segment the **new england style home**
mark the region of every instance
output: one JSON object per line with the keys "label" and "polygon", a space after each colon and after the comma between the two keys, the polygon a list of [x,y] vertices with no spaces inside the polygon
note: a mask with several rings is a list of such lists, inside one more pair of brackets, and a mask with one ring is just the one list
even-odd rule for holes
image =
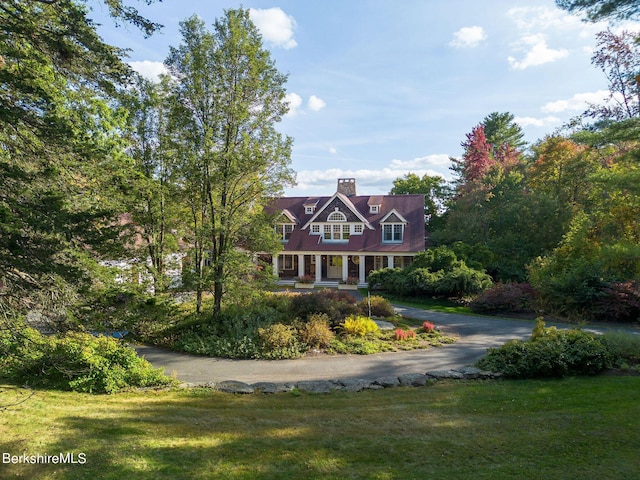
{"label": "new england style home", "polygon": [[267,211],[275,216],[275,229],[280,238],[284,249],[277,254],[262,257],[264,261],[271,261],[274,273],[281,284],[290,284],[303,276],[317,285],[331,286],[343,283],[350,283],[365,286],[370,272],[383,267],[402,267],[412,263],[414,255],[425,250],[424,195],[357,195],[355,178],[338,179],[336,194],[324,197],[282,197],[273,201]]}

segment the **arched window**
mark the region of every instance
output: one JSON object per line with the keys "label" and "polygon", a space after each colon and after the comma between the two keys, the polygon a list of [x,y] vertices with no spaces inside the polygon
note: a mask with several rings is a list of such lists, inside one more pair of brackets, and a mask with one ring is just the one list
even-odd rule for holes
{"label": "arched window", "polygon": [[344,213],[337,211],[335,211],[328,215],[327,220],[327,221],[332,222],[344,222],[346,221],[346,217]]}

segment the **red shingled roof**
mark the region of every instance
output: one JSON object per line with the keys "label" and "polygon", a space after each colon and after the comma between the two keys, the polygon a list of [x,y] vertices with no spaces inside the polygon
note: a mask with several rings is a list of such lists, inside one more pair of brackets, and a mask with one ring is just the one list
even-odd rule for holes
{"label": "red shingled roof", "polygon": [[[273,201],[266,211],[274,214],[280,211],[287,210],[299,220],[300,224],[296,225],[290,237],[288,242],[284,243],[284,252],[310,251],[327,252],[335,251],[348,252],[384,252],[395,253],[424,251],[425,247],[424,212],[424,195],[414,195],[358,196],[350,196],[344,204],[349,208],[353,207],[374,229],[365,228],[362,235],[351,235],[347,242],[323,242],[322,236],[310,234],[310,226],[304,230],[300,229],[336,196],[316,197],[282,197]],[[402,244],[382,243],[382,228],[379,223],[393,208],[407,221]],[[315,204],[317,200],[317,206],[315,212],[311,214],[305,213],[305,205]],[[378,213],[371,214],[369,204],[381,205]]]}

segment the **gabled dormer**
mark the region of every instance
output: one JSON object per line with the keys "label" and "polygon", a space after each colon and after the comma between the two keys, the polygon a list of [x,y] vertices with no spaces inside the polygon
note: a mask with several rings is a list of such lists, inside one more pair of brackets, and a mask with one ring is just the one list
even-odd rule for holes
{"label": "gabled dormer", "polygon": [[298,219],[287,209],[284,209],[281,214],[276,220],[274,228],[276,233],[279,237],[282,242],[288,242],[289,239],[292,233],[295,228],[299,223]]}
{"label": "gabled dormer", "polygon": [[395,209],[393,209],[385,215],[380,221],[382,238],[382,243],[386,244],[391,243],[402,243],[404,240],[404,232],[405,228],[408,223],[406,219]]}

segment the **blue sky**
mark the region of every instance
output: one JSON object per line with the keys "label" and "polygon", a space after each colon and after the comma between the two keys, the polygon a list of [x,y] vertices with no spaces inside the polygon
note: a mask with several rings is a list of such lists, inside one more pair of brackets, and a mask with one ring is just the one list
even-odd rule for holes
{"label": "blue sky", "polygon": [[[291,110],[277,129],[293,137],[292,168],[297,172],[298,186],[286,189],[288,195],[332,195],[339,177],[356,177],[359,194],[388,194],[394,179],[410,172],[451,177],[449,156],[461,156],[464,136],[490,112],[511,112],[532,144],[587,108],[587,102],[601,103],[608,91],[605,75],[590,63],[597,32],[607,29],[607,23],[589,24],[556,8],[553,0],[270,0],[244,0],[242,4],[215,0],[166,0],[148,6],[135,4],[145,16],[164,25],[163,31],[146,40],[133,26],[115,28],[101,7],[96,5],[90,17],[102,25],[98,31],[107,43],[130,49],[129,60],[134,68],[150,77],[159,72],[171,46],[180,45],[179,22],[196,13],[210,26],[227,8],[248,7],[279,70],[289,75],[287,87]],[[638,22],[612,26],[616,29],[640,30]]]}

